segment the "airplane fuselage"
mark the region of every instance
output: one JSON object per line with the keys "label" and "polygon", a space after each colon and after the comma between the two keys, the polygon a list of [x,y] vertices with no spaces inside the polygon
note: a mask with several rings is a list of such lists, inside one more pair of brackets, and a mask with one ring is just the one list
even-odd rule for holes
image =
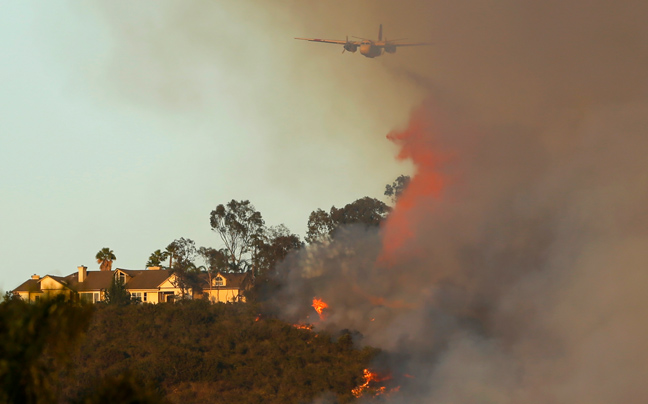
{"label": "airplane fuselage", "polygon": [[370,41],[364,40],[360,45],[359,49],[361,54],[366,57],[371,58],[373,58],[382,55],[382,48],[377,46],[373,46],[375,45]]}

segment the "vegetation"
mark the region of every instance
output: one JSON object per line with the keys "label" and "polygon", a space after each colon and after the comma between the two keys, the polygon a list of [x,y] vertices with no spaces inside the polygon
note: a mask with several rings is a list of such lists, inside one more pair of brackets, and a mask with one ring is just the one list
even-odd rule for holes
{"label": "vegetation", "polygon": [[51,299],[43,299],[32,304],[7,295],[0,305],[0,376],[0,403],[54,403],[60,393],[59,376],[70,370],[70,359],[75,345],[88,327],[93,309],[91,305],[67,303],[62,297]]}
{"label": "vegetation", "polygon": [[127,290],[122,280],[113,277],[111,284],[108,289],[104,293],[104,300],[105,304],[112,305],[126,305],[131,303],[131,295]]}
{"label": "vegetation", "polygon": [[118,307],[103,306],[98,307],[81,350],[74,360],[77,375],[67,383],[66,400],[74,400],[93,391],[98,384],[97,379],[114,378],[127,371],[131,372],[134,379],[152,381],[171,402],[240,403],[289,403],[310,402],[319,394],[329,391],[335,393],[341,402],[352,401],[351,390],[362,381],[362,372],[377,352],[373,349],[354,350],[350,335],[346,334],[333,338],[329,335],[299,329],[276,319],[257,319],[257,308],[250,304],[209,304],[203,301],[185,301],[177,304],[137,305]]}
{"label": "vegetation", "polygon": [[100,265],[100,270],[105,271],[110,271],[112,267],[112,262],[117,259],[114,253],[109,247],[104,247],[97,253],[95,257],[97,261]]}
{"label": "vegetation", "polygon": [[[120,402],[143,403],[306,403],[327,395],[327,400],[343,403],[354,401],[353,388],[363,383],[363,371],[379,352],[374,348],[355,348],[349,331],[334,335],[296,327],[274,318],[259,316],[260,309],[255,300],[262,300],[278,288],[277,265],[289,254],[305,246],[299,237],[284,226],[266,227],[262,216],[249,201],[232,201],[211,211],[210,224],[225,246],[220,249],[197,247],[191,239],[180,238],[151,254],[146,266],[164,266],[175,273],[182,290],[200,288],[198,274],[205,270],[212,277],[218,272],[233,272],[251,269],[256,277],[255,288],[248,296],[251,303],[211,304],[205,300],[182,300],[175,304],[134,304],[123,284],[116,278],[106,292],[106,304],[93,305],[56,298],[27,303],[8,294],[0,306],[0,403],[105,403]],[[328,212],[318,208],[309,217],[306,241],[310,243],[332,241],[345,225],[379,226],[389,213],[390,207],[375,198],[364,197],[340,208],[332,207]],[[103,248],[95,256],[102,270],[110,270],[116,256],[110,248]],[[384,194],[397,198],[408,183],[400,176]],[[204,260],[205,266],[195,264],[198,256]]]}

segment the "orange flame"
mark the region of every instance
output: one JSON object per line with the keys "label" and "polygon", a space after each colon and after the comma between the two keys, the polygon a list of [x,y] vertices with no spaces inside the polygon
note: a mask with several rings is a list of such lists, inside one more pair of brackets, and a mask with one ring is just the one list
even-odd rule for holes
{"label": "orange flame", "polygon": [[[358,398],[362,396],[366,393],[370,393],[374,396],[378,396],[387,393],[387,390],[385,386],[380,386],[372,387],[369,385],[373,382],[376,383],[384,381],[391,379],[391,375],[380,376],[376,373],[372,372],[368,368],[363,370],[365,382],[351,390],[354,397]],[[389,390],[389,393],[395,392],[399,390],[400,386],[396,387],[396,388]]]}
{"label": "orange flame", "polygon": [[307,324],[295,324],[292,326],[298,329],[312,330],[313,329],[313,325]]}
{"label": "orange flame", "polygon": [[323,310],[329,308],[328,304],[323,301],[323,300],[318,298],[314,298],[312,306],[318,314],[321,320],[324,320],[325,316]]}

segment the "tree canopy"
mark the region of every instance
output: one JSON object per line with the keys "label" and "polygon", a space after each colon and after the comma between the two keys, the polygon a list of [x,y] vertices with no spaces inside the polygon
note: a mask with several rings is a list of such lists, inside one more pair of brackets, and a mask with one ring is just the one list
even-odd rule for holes
{"label": "tree canopy", "polygon": [[312,212],[309,218],[306,239],[309,243],[330,241],[338,229],[345,225],[358,224],[370,227],[379,225],[387,216],[391,208],[381,201],[374,198],[365,197],[359,199],[340,208],[332,206],[329,213],[321,209]]}
{"label": "tree canopy", "polygon": [[391,197],[392,203],[395,203],[410,183],[410,176],[401,175],[395,179],[392,184],[387,184],[385,188],[384,195]]}
{"label": "tree canopy", "polygon": [[249,200],[238,201],[232,200],[226,205],[220,204],[210,213],[210,223],[212,231],[216,232],[220,237],[231,258],[232,265],[237,268],[241,268],[242,263],[254,249],[255,241],[262,237],[265,227],[265,222],[262,217],[261,213],[256,210]]}

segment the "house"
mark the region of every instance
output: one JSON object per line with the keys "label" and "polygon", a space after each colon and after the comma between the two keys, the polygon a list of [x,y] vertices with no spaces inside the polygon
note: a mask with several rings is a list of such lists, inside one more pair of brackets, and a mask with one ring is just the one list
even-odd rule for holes
{"label": "house", "polygon": [[219,272],[214,275],[210,276],[206,273],[201,274],[201,278],[203,279],[206,286],[203,286],[203,294],[212,302],[245,302],[244,291],[251,289],[253,282],[253,278],[250,271],[243,273],[225,273]]}
{"label": "house", "polygon": [[79,299],[95,303],[105,300],[105,292],[110,286],[113,279],[121,280],[133,299],[147,303],[171,302],[180,298],[199,298],[205,295],[211,302],[232,302],[245,301],[243,294],[245,290],[249,290],[252,285],[252,276],[248,273],[219,273],[212,275],[205,273],[200,274],[199,278],[203,284],[202,291],[180,288],[176,275],[167,270],[156,267],[150,267],[145,270],[131,270],[118,268],[112,271],[88,271],[86,266],[79,266],[77,271],[65,277],[49,275],[42,277],[35,275],[12,291],[16,295],[27,301],[36,301],[45,296],[64,294],[73,299]]}

